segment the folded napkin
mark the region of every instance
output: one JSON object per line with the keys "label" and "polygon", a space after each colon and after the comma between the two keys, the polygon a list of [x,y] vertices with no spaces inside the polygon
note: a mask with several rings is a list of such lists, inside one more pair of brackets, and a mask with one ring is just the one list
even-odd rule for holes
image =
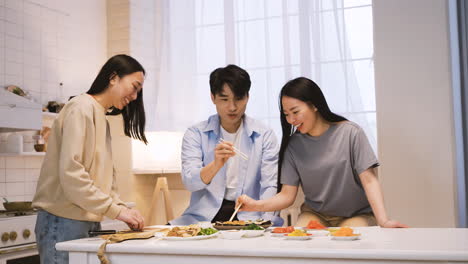
{"label": "folded napkin", "polygon": [[170,230],[170,228],[146,228],[142,231],[134,231],[130,230],[120,231],[115,234],[107,235],[103,235],[99,237],[105,240],[98,250],[97,255],[101,263],[102,264],[110,264],[110,262],[106,256],[105,257],[105,252],[107,244],[118,243],[126,240],[137,239],[147,239],[153,237],[156,232],[166,232]]}

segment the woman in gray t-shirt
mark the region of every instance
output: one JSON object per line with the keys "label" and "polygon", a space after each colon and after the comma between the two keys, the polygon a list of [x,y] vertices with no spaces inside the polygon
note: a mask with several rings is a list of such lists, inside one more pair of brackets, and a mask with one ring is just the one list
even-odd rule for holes
{"label": "woman in gray t-shirt", "polygon": [[[381,188],[374,171],[375,167],[379,166],[378,161],[362,129],[356,124],[330,111],[324,96],[317,84],[307,78],[301,77],[290,81],[283,87],[280,93],[281,104],[280,108],[281,122],[283,134],[279,156],[278,194],[267,200],[255,200],[245,195],[238,198],[237,204],[243,203],[241,210],[248,211],[276,211],[289,207],[295,200],[300,184],[303,188],[305,199],[297,225],[303,226],[307,224],[309,220],[316,220],[327,226],[361,226],[377,224],[383,227],[408,227],[396,221],[388,218],[384,206]],[[296,129],[301,133],[294,133]]]}

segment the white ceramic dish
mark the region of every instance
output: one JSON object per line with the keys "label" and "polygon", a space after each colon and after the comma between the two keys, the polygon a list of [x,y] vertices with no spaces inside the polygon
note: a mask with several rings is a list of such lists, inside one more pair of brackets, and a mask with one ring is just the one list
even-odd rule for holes
{"label": "white ceramic dish", "polygon": [[233,240],[242,238],[242,237],[245,233],[245,231],[243,230],[227,230],[223,231],[220,231],[222,239],[228,239]]}
{"label": "white ceramic dish", "polygon": [[165,240],[180,241],[185,241],[196,240],[200,240],[212,238],[217,237],[219,232],[209,235],[205,235],[189,237],[170,237],[164,236],[161,238]]}
{"label": "white ceramic dish", "polygon": [[330,232],[326,230],[320,229],[309,229],[306,231],[308,234],[312,234],[315,238],[316,237],[326,236],[330,234]]}
{"label": "white ceramic dish", "polygon": [[[278,226],[272,226],[265,229],[268,231],[272,231],[276,228],[278,228]],[[295,226],[294,225],[294,229],[297,230],[302,230],[306,229],[305,227]]]}
{"label": "white ceramic dish", "polygon": [[287,233],[271,233],[271,235],[269,236],[274,237],[284,237],[285,234],[289,234]]}
{"label": "white ceramic dish", "polygon": [[[270,232],[274,230],[274,229],[280,227],[278,226],[272,226],[265,229],[265,230]],[[297,226],[297,228],[295,225],[294,229],[298,229],[302,230],[300,229],[304,229],[306,228],[302,227]]]}
{"label": "white ceramic dish", "polygon": [[293,236],[283,235],[286,240],[310,240],[312,237],[312,235],[302,236]]}
{"label": "white ceramic dish", "polygon": [[242,230],[244,233],[243,237],[248,237],[246,238],[255,237],[262,236],[264,234],[265,230]]}
{"label": "white ceramic dish", "polygon": [[324,229],[330,232],[331,233],[338,230],[340,227],[329,227],[326,229]]}
{"label": "white ceramic dish", "polygon": [[333,240],[342,241],[349,241],[358,240],[360,239],[360,235],[355,235],[357,236],[331,236],[332,241]]}

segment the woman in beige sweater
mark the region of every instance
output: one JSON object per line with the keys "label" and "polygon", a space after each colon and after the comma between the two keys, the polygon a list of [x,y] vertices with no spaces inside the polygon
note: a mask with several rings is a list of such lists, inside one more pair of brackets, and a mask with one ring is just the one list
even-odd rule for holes
{"label": "woman in beige sweater", "polygon": [[145,118],[142,90],[145,72],[141,64],[128,55],[116,55],[105,63],[87,93],[74,97],[63,108],[52,126],[47,152],[42,166],[35,196],[32,205],[39,209],[35,231],[41,263],[68,263],[68,253],[55,250],[55,244],[59,242],[87,237],[89,231],[99,230],[103,216],[124,221],[131,229],[142,229],[144,225],[143,216],[136,210],[127,208],[117,195],[112,158],[110,130],[105,116],[109,111],[122,113],[124,122],[124,132],[128,136],[147,143],[144,132]]}

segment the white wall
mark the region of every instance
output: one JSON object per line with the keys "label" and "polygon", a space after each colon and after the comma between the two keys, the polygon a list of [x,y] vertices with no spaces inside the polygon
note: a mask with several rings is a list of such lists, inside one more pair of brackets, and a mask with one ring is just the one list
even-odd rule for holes
{"label": "white wall", "polygon": [[[63,82],[62,99],[85,92],[90,86],[100,68],[106,59],[106,0],[88,0],[72,1],[50,0],[0,0],[0,90],[6,85],[15,84],[30,92],[33,97],[39,102],[45,103],[49,100],[57,100],[60,94],[59,83]],[[34,194],[43,157],[30,157],[18,156],[4,157],[0,156],[0,197],[6,197],[12,200],[31,200]]]}
{"label": "white wall", "polygon": [[[26,90],[39,102],[45,103],[49,100],[65,100],[71,95],[75,95],[86,91],[106,58],[106,9],[105,0],[62,1],[54,0],[1,0],[0,5],[0,86],[12,84],[17,85]],[[59,83],[63,83],[63,88],[61,93]]]}
{"label": "white wall", "polygon": [[58,4],[66,12],[70,14],[70,39],[67,40],[66,45],[70,45],[69,55],[71,59],[71,64],[64,70],[64,83],[66,96],[79,94],[87,91],[98,72],[107,59],[107,35],[106,12],[106,0],[84,0],[76,1],[48,0]]}
{"label": "white wall", "polygon": [[[43,157],[4,157],[0,156],[0,197],[5,197],[11,201],[31,201],[35,192],[38,178]],[[0,209],[3,209],[3,204],[0,202]]]}
{"label": "white wall", "polygon": [[457,223],[456,208],[455,149],[454,140],[448,15],[448,2],[444,0],[373,0],[376,96],[379,157],[381,162],[380,175],[383,186],[387,208],[391,216],[414,227],[455,227]]}

